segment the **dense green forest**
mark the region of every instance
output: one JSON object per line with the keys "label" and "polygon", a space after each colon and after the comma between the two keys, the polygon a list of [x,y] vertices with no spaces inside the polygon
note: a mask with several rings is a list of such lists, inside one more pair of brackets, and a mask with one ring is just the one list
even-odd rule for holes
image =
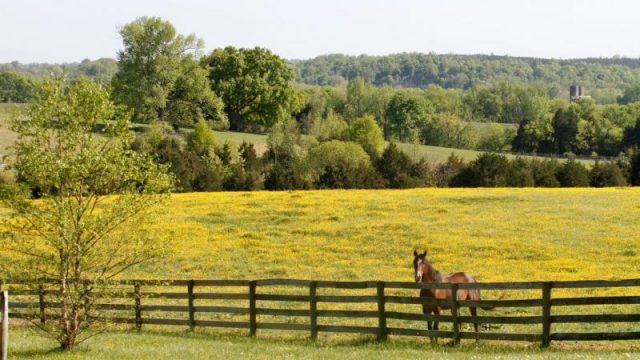
{"label": "dense green forest", "polygon": [[[395,87],[420,88],[433,84],[446,88],[469,89],[479,85],[487,85],[499,82],[532,83],[545,84],[550,97],[568,97],[568,86],[572,84],[580,84],[588,89],[591,96],[599,103],[614,103],[621,94],[624,88],[640,82],[640,58],[593,58],[564,60],[486,55],[450,55],[410,53],[383,56],[350,56],[337,54],[320,56],[306,60],[289,60],[288,62],[296,71],[298,82],[313,85],[344,85],[359,76],[377,86],[388,85]],[[39,78],[55,73],[65,72],[72,78],[81,74],[94,78],[102,83],[108,83],[117,71],[117,60],[108,58],[93,60],[86,59],[79,63],[49,64],[44,63],[24,64],[16,62],[0,64],[0,72],[15,72]]]}
{"label": "dense green forest", "polygon": [[307,60],[291,61],[298,74],[298,81],[308,84],[327,85],[338,85],[352,80],[357,77],[361,77],[375,85],[388,85],[396,87],[410,87],[423,88],[431,84],[438,85],[445,88],[470,89],[479,85],[488,85],[504,81],[518,83],[538,83],[546,86],[551,97],[567,97],[569,84],[581,84],[590,90],[590,95],[600,103],[613,103],[624,88],[640,81],[640,59],[624,58],[596,58],[563,60],[484,55],[447,55],[412,53],[404,53],[384,56],[366,56],[326,55]]}

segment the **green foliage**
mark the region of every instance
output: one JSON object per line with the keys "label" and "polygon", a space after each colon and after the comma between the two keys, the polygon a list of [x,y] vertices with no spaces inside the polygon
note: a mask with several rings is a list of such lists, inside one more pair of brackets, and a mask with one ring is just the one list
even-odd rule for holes
{"label": "green foliage", "polygon": [[194,129],[187,137],[187,141],[188,149],[200,155],[211,154],[214,150],[217,144],[215,133],[205,121],[201,120],[195,124]]}
{"label": "green foliage", "polygon": [[472,149],[476,147],[477,137],[469,123],[464,122],[460,117],[452,113],[436,113],[432,122],[428,123],[426,127],[422,129],[422,137],[425,144],[444,147],[457,148]]}
{"label": "green foliage", "polygon": [[73,78],[80,76],[86,76],[92,79],[96,82],[103,85],[108,85],[118,70],[117,63],[114,59],[106,58],[101,58],[93,61],[88,59],[82,60],[78,65],[75,71],[71,71],[69,75]]}
{"label": "green foliage", "polygon": [[[295,62],[299,80],[307,84],[328,85],[331,78],[353,79],[359,76],[377,86],[388,85],[395,87],[412,87],[423,88],[431,84],[446,88],[469,89],[479,85],[494,84],[502,82],[515,83],[547,84],[549,88],[548,95],[566,97],[569,85],[580,84],[588,89],[608,89],[623,88],[640,82],[640,63],[639,59],[623,58],[599,58],[563,60],[484,55],[446,55],[411,53],[403,53],[383,56],[369,56],[323,55],[313,59]],[[610,95],[604,94],[609,102]],[[591,96],[601,95],[597,92]]]}
{"label": "green foliage", "polygon": [[493,152],[507,152],[511,150],[511,145],[515,136],[513,129],[508,129],[499,124],[491,123],[488,128],[488,130],[480,140],[477,146],[478,150]]}
{"label": "green foliage", "polygon": [[0,64],[0,72],[11,72],[21,74],[28,78],[36,80],[48,77],[52,75],[59,76],[66,74],[69,79],[75,79],[82,76],[86,76],[103,85],[109,84],[113,76],[117,70],[116,60],[109,58],[101,58],[96,60],[85,59],[78,63],[68,63],[58,64],[38,63],[22,64],[16,61],[4,64]]}
{"label": "green foliage", "polygon": [[113,79],[113,99],[119,103],[126,105],[133,110],[133,117],[136,122],[148,123],[159,120],[182,126],[190,126],[202,119],[224,122],[224,117],[221,112],[222,102],[210,91],[206,77],[207,71],[199,67],[195,58],[204,44],[192,34],[187,36],[178,35],[174,27],[168,22],[156,17],[141,17],[123,27],[120,32],[125,48],[118,53],[118,70]]}
{"label": "green foliage", "polygon": [[390,101],[385,113],[386,118],[384,131],[385,135],[388,139],[395,139],[404,142],[411,142],[419,139],[422,131],[432,121],[434,112],[433,106],[423,97],[417,94],[403,91],[395,94]]}
{"label": "green foliage", "polygon": [[30,101],[35,95],[35,88],[34,81],[18,73],[4,71],[6,72],[0,72],[0,103],[24,103]]}
{"label": "green foliage", "polygon": [[349,131],[349,126],[345,120],[338,114],[331,110],[330,109],[326,116],[326,117],[316,119],[311,125],[308,133],[319,141],[321,142],[335,139],[340,140],[345,140]]}
{"label": "green foliage", "polygon": [[283,59],[266,49],[257,47],[252,49],[228,47],[222,49],[217,49],[202,59],[202,64],[208,67],[212,90],[223,99],[226,113],[230,121],[231,130],[241,130],[247,125],[256,125],[270,127],[280,120],[288,117],[296,108],[298,100],[290,83],[295,77],[295,73]]}
{"label": "green foliage", "polygon": [[607,162],[603,163],[597,160],[595,164],[589,172],[590,185],[594,187],[623,186],[627,185],[626,179],[621,170],[614,162]]}
{"label": "green foliage", "polygon": [[539,187],[559,187],[560,183],[557,178],[556,175],[560,166],[560,164],[557,160],[553,159],[537,160],[539,159],[532,159],[529,163],[534,180],[534,186]]}
{"label": "green foliage", "polygon": [[512,187],[532,187],[535,185],[535,181],[534,174],[529,162],[523,158],[519,157],[511,161],[506,180],[506,185]]}
{"label": "green foliage", "polygon": [[349,127],[349,139],[361,145],[366,152],[375,156],[379,155],[383,148],[384,144],[384,140],[382,131],[376,122],[374,117],[371,115],[365,115],[352,121],[351,125]]}
{"label": "green foliage", "polygon": [[[506,156],[493,153],[482,153],[478,158],[471,162],[458,173],[452,180],[451,185],[458,187],[502,187],[508,185],[509,175],[512,174],[510,163]],[[519,183],[517,186],[521,186]]]}
{"label": "green foliage", "polygon": [[356,77],[353,81],[350,82],[347,88],[346,101],[344,108],[344,114],[349,122],[356,118],[369,114],[374,116],[378,122],[384,123],[385,113],[389,102],[396,91],[388,86],[376,88],[369,82],[360,77]]}
{"label": "green foliage", "polygon": [[577,162],[573,159],[570,159],[558,168],[556,176],[558,180],[561,187],[588,187],[590,184],[589,173],[585,166]]}
{"label": "green foliage", "polygon": [[264,188],[270,190],[305,189],[310,186],[310,180],[307,175],[307,164],[302,160],[306,158],[308,148],[310,147],[300,135],[297,123],[291,120],[289,121],[280,121],[273,126],[267,138],[268,149],[263,158],[265,162],[265,174]]}
{"label": "green foliage", "polygon": [[[109,100],[109,92],[89,80],[82,78],[69,83],[65,88],[63,79],[48,79],[42,84],[41,95],[28,109],[24,118],[17,115],[11,121],[11,129],[20,135],[14,147],[15,168],[22,182],[38,192],[41,198],[38,202],[31,201],[19,187],[5,187],[2,205],[11,211],[11,217],[3,222],[1,250],[12,255],[12,261],[1,263],[3,273],[8,277],[55,279],[57,289],[47,300],[59,306],[58,320],[39,325],[40,329],[59,342],[62,349],[70,349],[90,336],[99,324],[95,321],[98,310],[94,305],[104,290],[102,284],[135,265],[160,255],[164,246],[141,231],[151,209],[163,201],[165,197],[155,194],[169,191],[173,182],[164,167],[156,165],[148,155],[131,150],[130,114],[118,110]],[[104,125],[103,136],[99,136],[92,131],[98,125]],[[90,286],[86,285],[85,280],[92,282]]]}
{"label": "green foliage", "polygon": [[618,103],[623,104],[629,104],[638,101],[640,101],[640,82],[638,82],[628,86],[624,89],[623,95],[619,98],[618,99]]}
{"label": "green foliage", "polygon": [[376,161],[376,167],[383,179],[385,187],[390,188],[407,188],[423,186],[433,186],[435,183],[434,175],[429,167],[424,161],[414,162],[392,142],[387,147],[381,156]]}
{"label": "green foliage", "polygon": [[352,142],[345,142],[337,140],[333,140],[318,145],[309,151],[308,160],[313,173],[314,183],[318,188],[341,188],[345,189],[354,188],[373,188],[382,186],[378,175],[372,166],[368,155],[359,144]]}

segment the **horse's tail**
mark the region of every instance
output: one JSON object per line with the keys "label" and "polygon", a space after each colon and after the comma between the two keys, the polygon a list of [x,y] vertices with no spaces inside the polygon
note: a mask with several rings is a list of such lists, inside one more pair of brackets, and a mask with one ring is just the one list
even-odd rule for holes
{"label": "horse's tail", "polygon": [[[469,300],[474,301],[481,301],[481,294],[480,289],[469,289]],[[480,306],[481,309],[486,311],[490,311],[495,309],[496,308],[495,304],[490,306]],[[472,283],[477,283],[477,282],[474,278],[470,276],[469,282]],[[503,300],[505,296],[503,292],[497,300]]]}

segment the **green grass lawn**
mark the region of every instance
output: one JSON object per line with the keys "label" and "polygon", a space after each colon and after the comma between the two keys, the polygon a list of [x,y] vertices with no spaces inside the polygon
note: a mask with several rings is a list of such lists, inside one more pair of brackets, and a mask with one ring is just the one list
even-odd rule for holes
{"label": "green grass lawn", "polygon": [[520,343],[507,345],[487,341],[475,342],[465,342],[453,348],[444,343],[432,344],[426,339],[403,338],[398,337],[386,342],[377,342],[370,337],[360,336],[340,336],[320,337],[317,342],[304,339],[302,334],[291,334],[282,336],[280,332],[259,331],[257,338],[250,338],[244,334],[230,332],[197,330],[193,332],[184,331],[124,330],[107,332],[92,338],[71,352],[65,353],[59,351],[54,341],[38,336],[22,328],[13,328],[11,333],[9,359],[222,359],[410,359],[636,359],[640,354],[640,348],[635,345],[621,344],[588,344],[556,345],[544,350],[533,344]]}

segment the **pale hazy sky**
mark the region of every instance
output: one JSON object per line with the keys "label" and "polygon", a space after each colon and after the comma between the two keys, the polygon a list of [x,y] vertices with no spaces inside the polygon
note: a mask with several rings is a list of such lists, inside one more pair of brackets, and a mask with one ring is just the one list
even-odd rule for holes
{"label": "pale hazy sky", "polygon": [[639,57],[640,1],[622,0],[383,0],[231,0],[225,1],[205,0],[99,0],[0,0],[0,62],[75,62],[85,58],[114,57],[121,46],[117,28],[141,16],[159,16],[173,23],[180,34],[194,33],[205,41],[207,50],[228,45],[239,47],[265,47],[286,58],[309,58],[328,53],[363,54],[377,55],[402,52],[422,52],[505,55],[561,58],[622,56]]}

